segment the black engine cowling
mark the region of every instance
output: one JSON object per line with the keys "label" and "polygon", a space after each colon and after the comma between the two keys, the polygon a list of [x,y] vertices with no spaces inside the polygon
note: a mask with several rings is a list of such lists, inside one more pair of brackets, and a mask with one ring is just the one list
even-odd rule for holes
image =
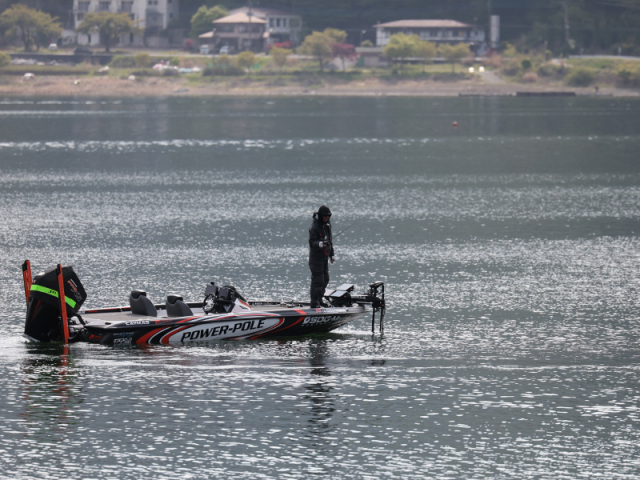
{"label": "black engine cowling", "polygon": [[[56,266],[35,277],[30,290],[24,334],[32,339],[42,342],[63,341],[63,327],[61,322],[58,280]],[[81,283],[72,266],[63,266],[62,268],[67,315],[69,319],[74,316],[86,299],[87,295]],[[73,340],[70,334],[70,341]]]}
{"label": "black engine cowling", "polygon": [[242,295],[232,286],[217,287],[213,281],[205,288],[205,298],[203,302],[203,310],[206,314],[215,313],[226,313],[232,310],[236,299],[246,301]]}

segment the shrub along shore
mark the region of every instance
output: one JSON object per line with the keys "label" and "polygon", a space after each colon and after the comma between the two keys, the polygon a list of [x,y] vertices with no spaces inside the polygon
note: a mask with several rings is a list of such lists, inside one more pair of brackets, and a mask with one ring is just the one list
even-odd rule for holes
{"label": "shrub along shore", "polygon": [[[431,62],[395,64],[389,67],[372,69],[361,67],[355,62],[346,68],[340,63],[331,64],[321,72],[317,62],[310,58],[290,55],[285,62],[277,62],[269,55],[204,56],[173,52],[151,55],[144,51],[131,55],[115,55],[107,66],[82,63],[75,65],[63,65],[46,62],[39,64],[8,64],[0,58],[0,95],[79,96],[175,95],[302,95],[307,94],[338,95],[514,95],[519,92],[572,92],[579,95],[612,95],[637,96],[640,88],[640,61],[612,57],[557,59],[546,59],[541,55],[527,56],[508,51],[504,54],[482,59],[468,58],[455,65]],[[49,56],[55,63],[56,53]]]}

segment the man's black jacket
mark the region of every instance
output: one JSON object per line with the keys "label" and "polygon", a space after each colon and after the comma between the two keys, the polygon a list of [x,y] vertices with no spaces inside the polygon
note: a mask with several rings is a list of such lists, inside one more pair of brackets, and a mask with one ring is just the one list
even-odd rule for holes
{"label": "man's black jacket", "polygon": [[[310,248],[309,263],[310,265],[317,266],[324,265],[327,260],[334,255],[332,240],[331,224],[329,223],[323,224],[322,220],[318,218],[318,214],[314,214],[313,221],[309,230],[309,244]],[[319,247],[318,244],[321,240],[323,243],[323,247]]]}

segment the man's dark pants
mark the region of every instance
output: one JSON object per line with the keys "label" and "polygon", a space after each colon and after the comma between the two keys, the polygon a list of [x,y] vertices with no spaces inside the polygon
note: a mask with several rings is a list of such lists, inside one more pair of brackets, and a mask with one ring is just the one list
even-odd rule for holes
{"label": "man's dark pants", "polygon": [[311,308],[317,308],[321,306],[321,304],[325,290],[329,282],[329,278],[328,259],[319,264],[312,263],[308,264],[311,270],[311,286],[310,290],[311,304]]}

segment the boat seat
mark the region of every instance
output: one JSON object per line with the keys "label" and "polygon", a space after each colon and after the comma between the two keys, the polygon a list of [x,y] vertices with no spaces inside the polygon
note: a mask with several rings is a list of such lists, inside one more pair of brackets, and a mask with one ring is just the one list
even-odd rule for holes
{"label": "boat seat", "polygon": [[186,303],[183,301],[183,297],[173,294],[169,294],[166,298],[166,308],[168,317],[181,317],[192,316],[193,313]]}
{"label": "boat seat", "polygon": [[147,297],[145,291],[141,290],[132,290],[129,297],[129,301],[131,309],[131,313],[139,315],[151,316],[155,317],[158,315],[157,310],[151,301]]}

